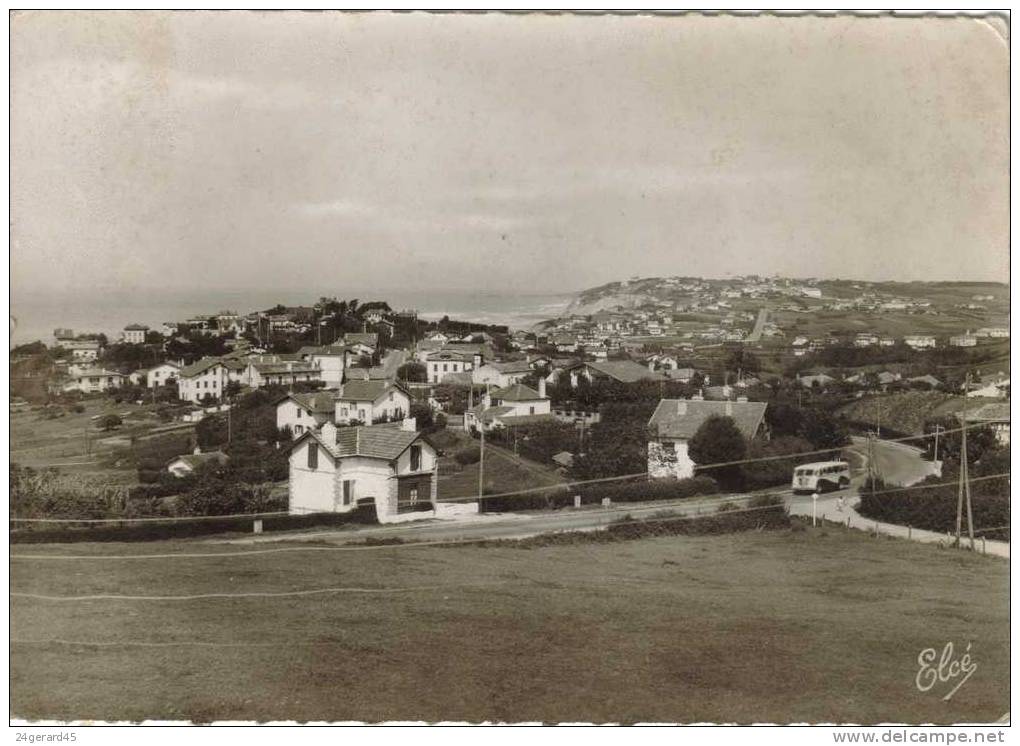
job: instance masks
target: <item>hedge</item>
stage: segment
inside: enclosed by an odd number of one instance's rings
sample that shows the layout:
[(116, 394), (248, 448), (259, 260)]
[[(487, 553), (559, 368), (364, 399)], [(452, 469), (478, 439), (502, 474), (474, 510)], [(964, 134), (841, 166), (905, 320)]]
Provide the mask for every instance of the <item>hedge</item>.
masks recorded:
[[(860, 514), (878, 521), (943, 533), (955, 533), (956, 527), (957, 496), (952, 489), (919, 489), (915, 492), (882, 492), (881, 487), (874, 497), (868, 492), (862, 492), (860, 505), (857, 510)], [(975, 531), (1010, 525), (1010, 497), (1006, 495), (973, 495), (971, 499)], [(1010, 533), (1008, 528), (996, 531), (983, 531), (980, 535), (986, 538), (1009, 541)], [(966, 535), (966, 511), (964, 509), (962, 525)]]
[[(224, 533), (241, 533), (252, 534), (254, 517), (240, 517), (182, 521), (169, 518), (165, 521), (138, 523), (71, 525), (54, 528), (26, 528), (11, 530), (9, 536), (11, 543), (127, 542), (178, 539)], [(374, 506), (360, 507), (350, 513), (319, 513), (304, 515), (289, 515), (267, 516), (262, 518), (264, 532), (281, 531), (323, 526), (338, 526), (351, 523), (360, 524), (377, 522)]]
[(507, 512), (559, 508), (574, 506), (574, 495), (580, 495), (582, 505), (600, 504), (606, 498), (615, 503), (641, 502), (661, 500), (681, 499), (718, 493), (718, 484), (711, 478), (704, 475), (681, 480), (670, 479), (586, 484), (575, 487), (568, 485), (534, 493), (506, 494), (482, 498), (481, 512)]

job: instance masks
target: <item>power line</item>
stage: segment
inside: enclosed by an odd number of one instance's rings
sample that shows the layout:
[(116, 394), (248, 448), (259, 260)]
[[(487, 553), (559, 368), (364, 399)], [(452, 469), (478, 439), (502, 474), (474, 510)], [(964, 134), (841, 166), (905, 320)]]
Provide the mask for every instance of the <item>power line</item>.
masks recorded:
[(10, 597), (54, 602), (75, 601), (181, 601), (223, 599), (296, 597), (340, 593), (356, 593), (373, 594), (402, 593), (431, 590), (441, 590), (449, 587), (443, 586), (424, 586), (409, 588), (371, 588), (343, 587), (323, 588), (293, 591), (267, 592), (215, 593), (184, 595), (150, 596), (105, 594), (70, 596), (47, 595), (11, 591)]
[[(35, 561), (66, 560), (81, 561), (169, 559), (209, 559), (303, 552), (350, 552), (425, 547), (450, 546), (486, 543), (501, 539), (471, 538), (385, 544), (326, 546), (277, 547), (266, 549), (214, 552), (106, 555), (78, 555), (10, 554), (9, 560)], [(663, 521), (695, 520), (724, 515), (730, 515), (767, 509), (777, 506), (758, 507), (728, 510), (723, 513), (707, 513), (695, 515), (677, 515), (665, 517)], [(956, 482), (942, 482), (934, 484), (917, 485), (881, 490), (874, 494), (879, 495), (947, 486)], [(586, 511), (587, 516), (596, 516), (626, 512), (625, 503), (615, 508)], [(716, 508), (748, 499), (746, 494), (719, 501)], [(972, 478), (972, 482), (1009, 477), (1009, 472)], [(634, 510), (651, 508), (666, 509), (674, 505), (648, 506), (645, 502), (633, 505)], [(609, 525), (623, 525), (627, 523), (646, 523), (653, 519), (635, 519), (613, 523)]]
[[(202, 521), (237, 518), (254, 518), (289, 515), (288, 510), (266, 513), (247, 513), (207, 516), (84, 519), (74, 518), (32, 518), (10, 517), (10, 522), (29, 523), (125, 523), (156, 522), (171, 523), (189, 521)], [(567, 482), (483, 496), (488, 499), (538, 493), (554, 490), (571, 490), (581, 486), (641, 478), (649, 476), (648, 470), (629, 474)], [(780, 460), (787, 460), (808, 456), (831, 453), (848, 446), (835, 447), (790, 453), (697, 465), (696, 469), (705, 470), (723, 467)], [(919, 435), (880, 440), (885, 443), (905, 442), (935, 437), (933, 432)], [(449, 503), (478, 501), (478, 495), (467, 495), (444, 498), (440, 502)], [(940, 436), (985, 426), (981, 423), (972, 423), (963, 427), (939, 431)]]

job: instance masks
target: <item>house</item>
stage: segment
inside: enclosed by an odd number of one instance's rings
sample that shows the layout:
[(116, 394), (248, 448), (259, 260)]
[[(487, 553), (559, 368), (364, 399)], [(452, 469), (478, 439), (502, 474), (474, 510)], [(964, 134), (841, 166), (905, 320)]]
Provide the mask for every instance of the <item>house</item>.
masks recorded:
[(876, 345), (878, 345), (880, 338), (878, 334), (863, 332), (857, 334), (854, 339), (853, 346), (859, 348), (864, 348)]
[(179, 363), (167, 361), (144, 371), (144, 377), (145, 385), (149, 388), (155, 388), (165, 384), (169, 381), (176, 379), (182, 367)]
[(268, 385), (292, 386), (298, 383), (304, 383), (321, 380), (321, 369), (311, 362), (302, 360), (296, 355), (258, 355), (248, 359), (244, 376), (246, 385), (256, 389)]
[(434, 343), (440, 346), (440, 347), (448, 343), (452, 338), (440, 331), (437, 331), (430, 334), (426, 337), (426, 342)]
[(519, 382), (534, 372), (532, 365), (527, 360), (507, 362), (492, 362), (486, 363), (472, 371), (472, 380), (474, 384), (491, 384), (500, 387), (505, 387)]
[(278, 429), (289, 428), (294, 437), (302, 435), (306, 430), (317, 428), (334, 418), (337, 398), (336, 391), (323, 391), (308, 393), (290, 393), (277, 402), (276, 409), (276, 424)]
[(353, 347), (360, 345), (369, 350), (368, 354), (373, 354), (379, 348), (379, 334), (374, 332), (364, 332), (360, 333), (348, 333), (343, 336), (343, 344)]
[(936, 338), (931, 335), (908, 335), (904, 337), (904, 343), (915, 350), (930, 348), (934, 348), (936, 345)]
[(540, 379), (538, 391), (519, 383), (508, 386), (485, 394), (481, 403), (465, 412), (465, 428), (488, 431), (495, 428), (527, 424), (542, 421), (554, 421), (555, 417), (551, 414), (551, 402), (546, 396), (544, 379)]
[(589, 382), (606, 381), (614, 381), (622, 383), (632, 383), (645, 380), (658, 381), (670, 380), (663, 373), (649, 370), (645, 367), (631, 360), (615, 360), (600, 362), (579, 362), (567, 368), (563, 371), (570, 376), (571, 386), (576, 387), (580, 378), (584, 376)]
[[(418, 511), (423, 504), (436, 505), (438, 451), (415, 428), (414, 419), (386, 425), (338, 428), (327, 421), (319, 431), (308, 430), (292, 444), (289, 456), (289, 513), (296, 514), (323, 512), (350, 512), (360, 504), (373, 503), (380, 521), (389, 522), (399, 514)], [(420, 514), (431, 518), (433, 512)]]
[(149, 330), (148, 326), (141, 324), (128, 324), (124, 329), (122, 333), (123, 341), (127, 344), (144, 344), (146, 340), (146, 335)]
[(71, 380), (62, 387), (63, 391), (79, 391), (83, 393), (98, 393), (121, 387), (124, 383), (125, 376), (118, 372), (95, 368), (88, 368), (83, 370), (77, 370)]
[(462, 352), (447, 348), (443, 350), (429, 354), (425, 360), (427, 379), (428, 383), (441, 383), (446, 373), (455, 373), (474, 370), (476, 366), (482, 366), (482, 356), (468, 351)]
[(823, 388), (835, 382), (838, 379), (823, 373), (803, 376), (798, 374), (797, 379), (799, 385), (808, 388)]
[(978, 329), (975, 333), (977, 337), (998, 338), (1009, 338), (1010, 334), (1010, 331), (1008, 327), (987, 327)]
[(208, 397), (218, 399), (224, 394), (228, 380), (228, 369), (219, 358), (207, 357), (180, 369), (177, 375), (178, 399), (198, 404)]
[(197, 446), (194, 453), (176, 456), (167, 463), (166, 470), (176, 477), (181, 478), (192, 474), (200, 467), (206, 464), (213, 463), (220, 465), (226, 464), (229, 460), (227, 455), (221, 451), (217, 450), (203, 453)]
[(1010, 403), (988, 403), (977, 408), (966, 412), (966, 422), (971, 423), (979, 423), (986, 425), (992, 429), (999, 444), (1008, 447), (1010, 443)]
[(977, 336), (968, 332), (962, 335), (951, 336), (949, 339), (949, 345), (953, 347), (973, 347), (977, 345)]
[(90, 362), (98, 359), (102, 346), (98, 340), (80, 339), (65, 341), (60, 345), (63, 349), (70, 349), (72, 359), (76, 361), (86, 361)]
[(381, 421), (385, 422), (401, 420), (408, 416), (410, 409), (410, 393), (400, 384), (382, 380), (366, 380), (364, 381), (349, 381), (342, 386), (336, 398), (334, 421), (338, 424), (347, 424), (353, 421), (366, 425)]
[(337, 389), (344, 383), (346, 375), (344, 371), (357, 361), (358, 357), (351, 348), (345, 345), (327, 345), (325, 346), (310, 346), (299, 349), (298, 354), (302, 359), (319, 368), (320, 372), (320, 379), (325, 383), (325, 387), (331, 389)]
[(653, 478), (671, 478), (682, 479), (692, 477), (695, 471), (695, 464), (688, 454), (689, 442), (704, 422), (714, 415), (731, 417), (745, 438), (752, 439), (762, 430), (767, 403), (761, 402), (737, 401), (718, 401), (662, 399), (649, 421), (648, 464), (649, 476)]
[(906, 383), (917, 385), (921, 387), (927, 387), (933, 389), (941, 386), (943, 382), (928, 373), (927, 375), (917, 376), (906, 379)]

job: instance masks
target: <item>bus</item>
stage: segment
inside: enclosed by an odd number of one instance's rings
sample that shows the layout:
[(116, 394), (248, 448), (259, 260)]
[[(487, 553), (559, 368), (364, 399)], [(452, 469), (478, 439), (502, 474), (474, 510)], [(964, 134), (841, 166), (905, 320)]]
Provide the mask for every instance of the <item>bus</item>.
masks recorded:
[(827, 461), (804, 464), (796, 467), (793, 472), (792, 485), (794, 494), (806, 492), (812, 493), (843, 489), (850, 485), (850, 465), (844, 461)]

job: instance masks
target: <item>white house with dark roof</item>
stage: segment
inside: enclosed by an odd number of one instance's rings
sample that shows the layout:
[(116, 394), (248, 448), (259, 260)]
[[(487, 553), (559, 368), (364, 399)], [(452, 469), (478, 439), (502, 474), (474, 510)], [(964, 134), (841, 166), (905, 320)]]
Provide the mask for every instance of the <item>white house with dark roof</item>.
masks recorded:
[(149, 326), (134, 323), (125, 326), (122, 333), (123, 341), (128, 344), (144, 344), (146, 336), (149, 330)]
[(172, 361), (167, 361), (144, 371), (144, 377), (145, 385), (149, 388), (155, 388), (166, 384), (168, 381), (176, 379), (182, 367), (180, 364)]
[(694, 475), (696, 465), (688, 453), (688, 444), (703, 423), (714, 415), (730, 417), (745, 438), (751, 439), (762, 431), (767, 404), (763, 402), (662, 399), (649, 421), (648, 465), (649, 477), (686, 479)]
[(483, 429), (487, 431), (495, 428), (528, 424), (540, 421), (554, 421), (555, 418), (551, 411), (551, 400), (546, 396), (544, 379), (540, 379), (538, 391), (519, 383), (504, 387), (485, 394), (481, 403), (465, 412), (465, 428)]
[(288, 426), (295, 437), (302, 435), (307, 429), (315, 429), (332, 420), (335, 415), (337, 396), (335, 391), (324, 390), (310, 393), (290, 393), (277, 402), (276, 409), (276, 420), (277, 428), (281, 429)]
[[(399, 423), (371, 426), (337, 427), (327, 421), (319, 431), (308, 430), (291, 445), (289, 463), (289, 513), (296, 514), (323, 512), (348, 512), (355, 509), (360, 501), (373, 501), (380, 522), (400, 521), (400, 513), (429, 519), (433, 516), (437, 493), (438, 451), (415, 428), (414, 419), (408, 419)], [(427, 512), (420, 511), (424, 504), (432, 508)]]
[(259, 355), (248, 358), (244, 375), (244, 383), (252, 388), (258, 388), (268, 385), (278, 385), (287, 386), (321, 380), (321, 369), (315, 364), (309, 361), (303, 360), (297, 355)]
[(229, 380), (227, 368), (219, 358), (207, 357), (180, 369), (177, 374), (178, 398), (182, 400), (200, 404), (207, 396), (218, 399), (223, 395)]
[(353, 380), (345, 383), (336, 396), (334, 422), (338, 424), (347, 424), (354, 421), (370, 426), (373, 422), (401, 420), (408, 416), (410, 409), (410, 394), (401, 384), (383, 380)]
[(482, 366), (482, 355), (469, 351), (460, 351), (447, 348), (428, 355), (425, 362), (428, 383), (441, 383), (446, 375), (450, 373), (460, 373), (474, 370), (476, 366)]

